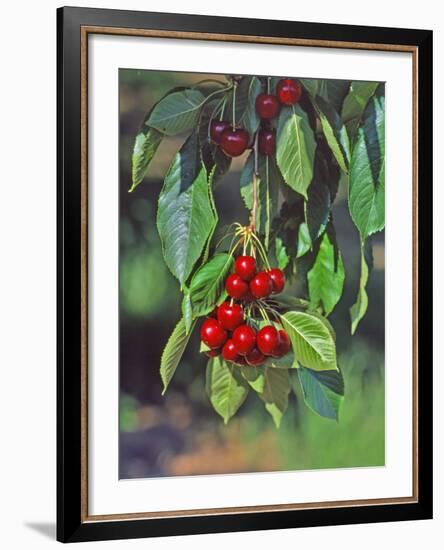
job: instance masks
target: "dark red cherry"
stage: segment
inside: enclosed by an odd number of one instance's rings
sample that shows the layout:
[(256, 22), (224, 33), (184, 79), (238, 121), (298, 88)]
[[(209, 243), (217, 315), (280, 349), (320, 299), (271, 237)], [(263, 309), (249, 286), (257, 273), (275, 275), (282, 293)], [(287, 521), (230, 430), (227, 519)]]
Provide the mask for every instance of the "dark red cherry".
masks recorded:
[(231, 127), (230, 123), (226, 121), (212, 120), (210, 126), (210, 136), (213, 142), (217, 144), (219, 144), (221, 140), (221, 136), (223, 132), (229, 128)]
[(276, 117), (280, 110), (280, 104), (276, 96), (270, 94), (262, 93), (257, 96), (255, 105), (258, 115), (264, 120), (270, 120)]
[(244, 319), (243, 309), (240, 305), (236, 304), (230, 305), (230, 302), (224, 302), (219, 306), (217, 314), (217, 318), (221, 326), (226, 330), (232, 331), (236, 328), (243, 323)]
[(256, 273), (256, 261), (254, 257), (250, 256), (238, 256), (235, 261), (235, 272), (245, 281), (249, 281), (253, 278)]
[(209, 348), (214, 349), (220, 348), (225, 342), (227, 338), (227, 332), (222, 328), (217, 320), (212, 318), (207, 318), (203, 323), (201, 327), (200, 333), (201, 339)]
[(289, 337), (287, 333), (283, 330), (279, 330), (279, 341), (276, 347), (273, 351), (272, 355), (279, 358), (284, 356), (290, 351), (291, 347), (291, 342)]
[(272, 281), (273, 293), (281, 293), (285, 286), (285, 275), (283, 271), (277, 268), (274, 268), (267, 272)]
[(264, 155), (269, 156), (274, 154), (276, 149), (276, 139), (275, 130), (271, 129), (260, 129), (258, 137), (258, 148), (260, 153)]
[(227, 361), (235, 362), (239, 359), (239, 355), (238, 351), (235, 346), (232, 339), (228, 339), (224, 345), (222, 349), (222, 354), (223, 358)]
[(249, 353), (255, 347), (256, 341), (256, 331), (248, 325), (244, 324), (236, 328), (233, 333), (232, 338), (234, 345), (238, 351), (239, 355), (245, 355)]
[(221, 354), (221, 350), (222, 349), (219, 348), (215, 349), (209, 350), (205, 352), (208, 357), (213, 358), (218, 356)]
[(240, 276), (236, 274), (230, 274), (227, 278), (225, 283), (225, 287), (227, 292), (229, 296), (236, 299), (240, 299), (244, 297), (247, 293), (249, 289), (248, 283), (242, 280)]
[(239, 355), (237, 359), (235, 361), (236, 364), (240, 366), (244, 366), (247, 365), (246, 358), (244, 357), (245, 356)]
[(270, 277), (266, 272), (263, 271), (256, 274), (254, 278), (250, 282), (249, 288), (251, 292), (255, 298), (266, 298), (271, 294), (272, 290), (272, 281)]
[(302, 89), (300, 84), (296, 81), (292, 79), (283, 79), (278, 82), (276, 90), (278, 98), (281, 104), (286, 105), (292, 105), (296, 104), (299, 100), (302, 94)]
[(248, 365), (253, 366), (258, 366), (262, 364), (265, 360), (266, 358), (264, 354), (255, 347), (245, 356), (246, 361)]
[(241, 128), (235, 128), (230, 127), (223, 131), (221, 135), (220, 142), (220, 146), (223, 152), (227, 155), (231, 157), (237, 157), (243, 154), (247, 148), (249, 143), (250, 138), (248, 133), (245, 129)]
[(259, 330), (257, 334), (257, 346), (262, 353), (266, 355), (272, 355), (276, 349), (280, 341), (279, 338), (279, 334), (276, 328), (272, 325), (268, 325)]

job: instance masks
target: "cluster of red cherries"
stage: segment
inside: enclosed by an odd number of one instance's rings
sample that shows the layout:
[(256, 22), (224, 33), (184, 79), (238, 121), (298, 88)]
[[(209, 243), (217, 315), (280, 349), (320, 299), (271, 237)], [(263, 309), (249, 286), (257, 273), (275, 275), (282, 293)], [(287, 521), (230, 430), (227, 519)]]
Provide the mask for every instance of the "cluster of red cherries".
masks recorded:
[[(261, 154), (269, 156), (274, 154), (276, 146), (276, 141), (275, 130), (270, 126), (270, 121), (276, 117), (279, 113), (282, 105), (293, 105), (298, 102), (302, 94), (302, 90), (301, 86), (297, 81), (290, 79), (281, 79), (276, 86), (276, 95), (266, 93), (262, 93), (257, 96), (255, 105), (256, 111), (260, 117), (262, 122), (262, 126), (258, 135), (258, 149)], [(219, 120), (213, 120), (210, 125), (210, 136), (213, 142), (218, 145), (225, 154), (231, 157), (241, 156), (248, 147), (250, 140), (250, 134), (243, 128), (239, 127), (235, 127), (227, 121)]]
[(233, 300), (224, 302), (203, 322), (200, 332), (202, 342), (210, 349), (205, 353), (212, 358), (221, 355), (226, 360), (242, 366), (247, 365), (255, 367), (261, 365), (269, 357), (281, 358), (290, 351), (291, 345), (288, 335), (284, 330), (278, 330), (274, 325), (269, 324), (256, 331), (246, 320), (243, 304), (235, 303), (234, 299), (249, 305), (257, 299), (264, 299), (283, 290), (285, 285), (285, 275), (281, 270), (276, 268), (265, 271), (257, 271), (255, 258), (251, 256), (238, 256), (235, 261), (235, 271), (227, 277), (225, 284), (226, 291)]

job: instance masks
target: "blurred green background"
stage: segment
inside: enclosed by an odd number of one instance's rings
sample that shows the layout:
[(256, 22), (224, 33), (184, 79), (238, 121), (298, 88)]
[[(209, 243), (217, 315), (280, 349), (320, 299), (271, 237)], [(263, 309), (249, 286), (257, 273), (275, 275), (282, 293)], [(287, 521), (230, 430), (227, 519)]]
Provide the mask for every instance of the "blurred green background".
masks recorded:
[[(121, 69), (119, 73), (120, 101), (120, 398), (119, 478), (126, 478), (283, 470), (374, 466), (384, 465), (384, 234), (379, 234), (373, 243), (375, 267), (368, 286), (369, 306), (367, 314), (354, 337), (350, 336), (349, 308), (356, 298), (359, 273), (359, 241), (344, 199), (346, 190), (342, 184), (335, 206), (335, 224), (346, 270), (346, 281), (343, 299), (330, 318), (336, 330), (339, 361), (345, 380), (345, 395), (339, 423), (318, 416), (305, 405), (295, 376), (289, 406), (280, 429), (276, 430), (262, 403), (252, 392), (234, 419), (226, 426), (213, 410), (204, 391), (206, 357), (199, 354), (198, 330), (192, 337), (168, 392), (163, 397), (159, 371), (160, 357), (164, 346), (180, 315), (180, 286), (165, 266), (155, 222), (157, 202), (164, 173), (186, 136), (164, 139), (155, 156), (145, 180), (132, 194), (127, 193), (131, 183), (131, 153), (135, 136), (147, 111), (172, 87), (192, 85), (205, 78), (217, 78), (223, 81), (223, 76)], [(215, 198), (222, 224), (247, 220), (248, 216), (239, 195), (239, 172), (245, 157), (233, 161), (231, 171), (216, 190)]]

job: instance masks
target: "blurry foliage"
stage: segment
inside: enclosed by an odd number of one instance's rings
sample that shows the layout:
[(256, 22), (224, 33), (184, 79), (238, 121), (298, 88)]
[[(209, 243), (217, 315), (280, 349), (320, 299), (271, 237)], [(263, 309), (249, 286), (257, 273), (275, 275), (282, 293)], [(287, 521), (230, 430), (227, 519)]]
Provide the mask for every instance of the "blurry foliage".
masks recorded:
[[(275, 430), (269, 415), (257, 401), (249, 397), (239, 411), (239, 416), (227, 427), (213, 413), (204, 388), (205, 357), (191, 351), (198, 348), (198, 335), (184, 356), (181, 368), (176, 373), (174, 391), (161, 398), (159, 366), (162, 349), (178, 318), (180, 307), (179, 285), (165, 266), (155, 222), (155, 212), (163, 175), (181, 141), (178, 137), (163, 140), (150, 169), (150, 175), (142, 193), (127, 193), (131, 181), (130, 160), (134, 138), (144, 114), (159, 97), (174, 86), (187, 85), (213, 75), (125, 70), (119, 71), (120, 85), (120, 356), (120, 478), (236, 472), (372, 466), (384, 465), (384, 325), (381, 313), (384, 309), (384, 234), (377, 235), (373, 242), (375, 266), (368, 288), (371, 298), (367, 315), (360, 326), (358, 335), (352, 340), (349, 333), (349, 307), (354, 301), (359, 281), (353, 274), (359, 274), (359, 244), (344, 200), (347, 190), (341, 182), (334, 212), (337, 235), (347, 273), (343, 301), (330, 316), (337, 330), (338, 361), (345, 379), (346, 393), (339, 423), (317, 416), (304, 405), (296, 383), (290, 397), (292, 402), (279, 430)], [(244, 160), (236, 159), (232, 166), (233, 171), (224, 180), (223, 190), (216, 188), (215, 199), (221, 218), (220, 228), (236, 221), (247, 221), (248, 213), (238, 198), (239, 174), (235, 172)]]

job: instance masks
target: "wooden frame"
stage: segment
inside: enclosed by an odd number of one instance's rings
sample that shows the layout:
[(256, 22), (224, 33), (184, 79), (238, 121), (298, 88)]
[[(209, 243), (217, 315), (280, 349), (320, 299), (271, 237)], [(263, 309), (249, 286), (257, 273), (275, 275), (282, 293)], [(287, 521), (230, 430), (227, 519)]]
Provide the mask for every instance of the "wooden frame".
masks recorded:
[[(430, 518), (432, 514), (432, 400), (431, 348), (432, 300), (431, 203), (432, 79), (432, 33), (427, 31), (286, 22), (75, 8), (60, 8), (58, 14), (58, 330), (58, 539), (65, 542), (91, 540), (292, 527), (303, 526)], [(87, 412), (88, 315), (87, 276), (88, 159), (87, 148), (87, 59), (89, 34), (111, 34), (168, 38), (192, 39), (409, 52), (413, 59), (413, 319), (413, 489), (412, 497), (401, 498), (295, 504), (102, 516), (88, 515), (87, 438), (88, 423)], [(224, 33), (228, 20), (233, 33)], [(428, 368), (420, 370), (418, 356)]]

